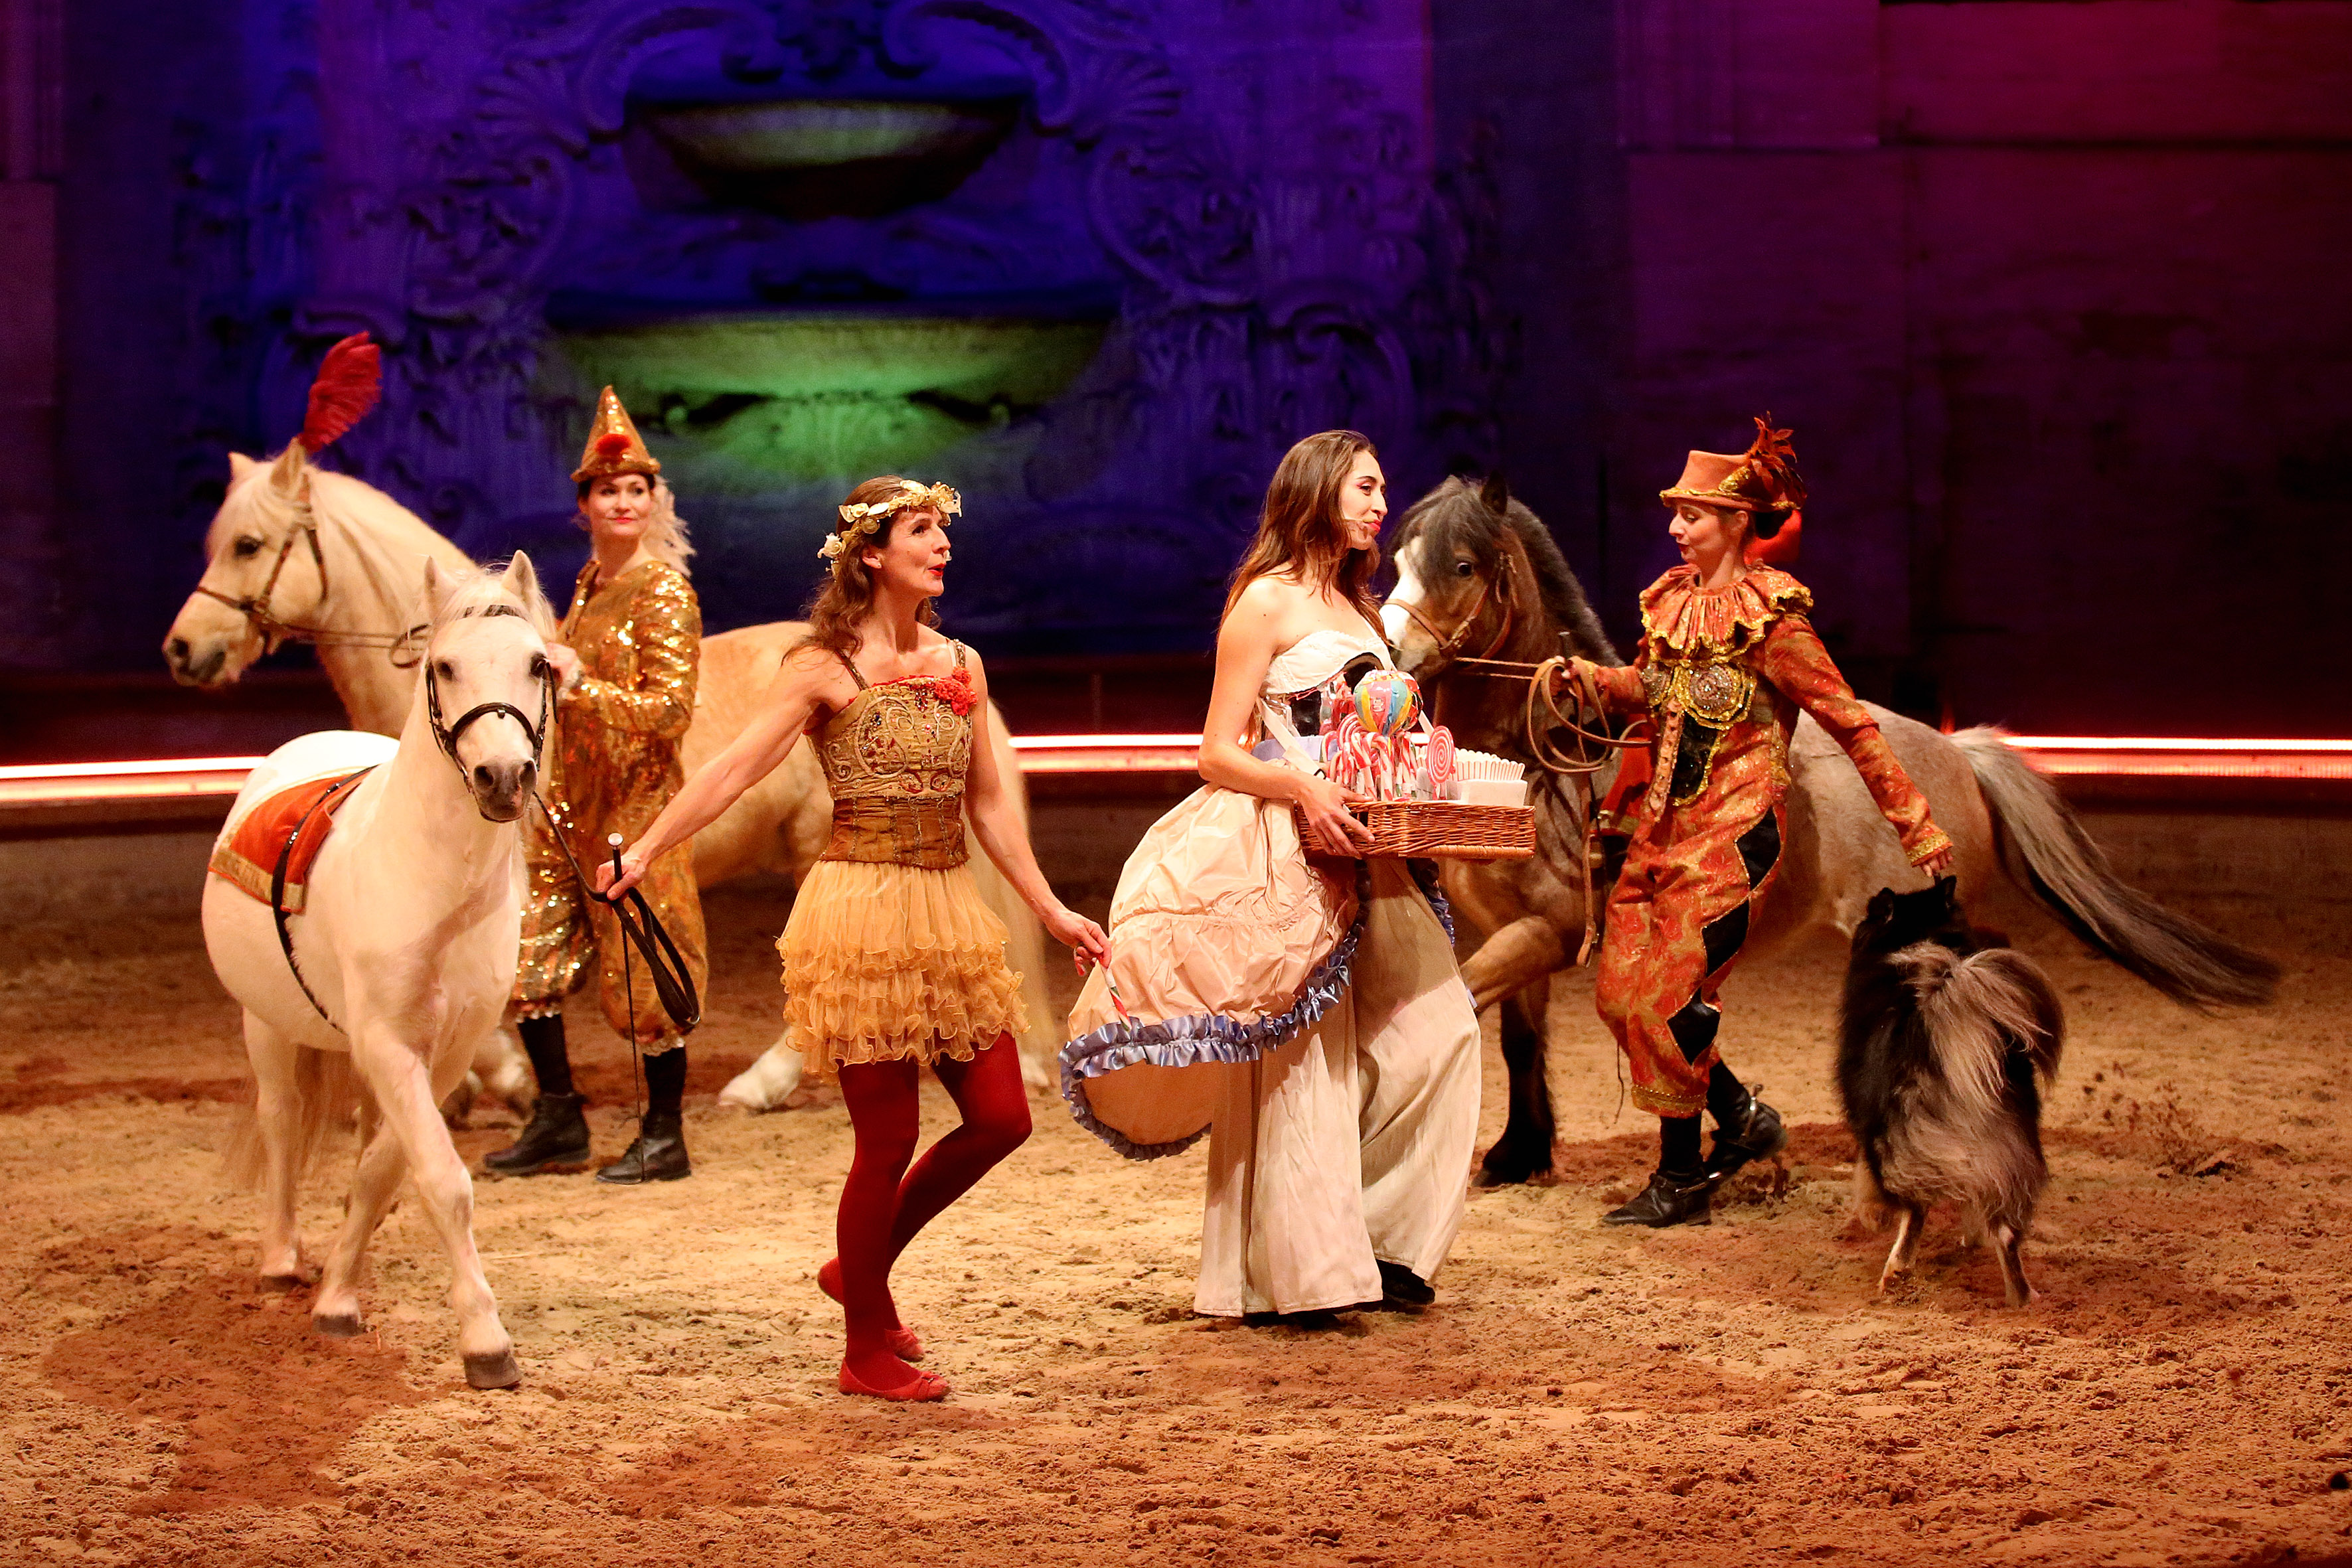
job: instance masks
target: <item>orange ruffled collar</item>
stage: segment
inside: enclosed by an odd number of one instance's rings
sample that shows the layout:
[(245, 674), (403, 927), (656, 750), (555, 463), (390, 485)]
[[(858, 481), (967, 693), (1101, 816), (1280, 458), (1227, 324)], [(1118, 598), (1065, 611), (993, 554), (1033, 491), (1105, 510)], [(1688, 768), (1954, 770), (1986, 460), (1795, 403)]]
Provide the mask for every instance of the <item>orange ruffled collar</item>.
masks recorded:
[(1810, 592), (1793, 577), (1773, 567), (1753, 566), (1741, 579), (1725, 587), (1711, 589), (1697, 587), (1696, 568), (1685, 563), (1668, 572), (1643, 594), (1641, 600), (1645, 637), (1654, 648), (1680, 658), (1722, 657), (1740, 652), (1759, 642), (1773, 621), (1789, 613), (1805, 614), (1812, 607)]

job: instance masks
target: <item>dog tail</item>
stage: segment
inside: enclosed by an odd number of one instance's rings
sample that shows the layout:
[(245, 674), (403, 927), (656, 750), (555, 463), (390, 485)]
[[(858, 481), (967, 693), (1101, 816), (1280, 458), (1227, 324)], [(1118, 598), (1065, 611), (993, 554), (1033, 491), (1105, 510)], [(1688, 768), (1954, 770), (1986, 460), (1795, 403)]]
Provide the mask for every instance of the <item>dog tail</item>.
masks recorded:
[(1917, 1000), (1918, 1016), (1933, 1051), (1935, 1086), (1914, 1112), (1908, 1137), (1934, 1167), (1971, 1196), (1971, 1208), (1989, 1217), (2020, 1225), (2030, 1218), (2046, 1171), (2038, 1145), (2038, 1105), (2012, 1077), (2012, 1058), (2021, 1059), (2045, 1086), (2055, 1075), (2063, 1047), (2063, 1012), (2046, 978), (2031, 960), (2009, 949), (1990, 949), (1963, 957), (1938, 944), (1926, 942), (1895, 954)]
[(2179, 1003), (2194, 1007), (2266, 1005), (2273, 998), (2281, 970), (2273, 961), (2160, 905), (2116, 879), (2105, 856), (2049, 781), (2032, 768), (1998, 729), (1978, 726), (1949, 737), (1967, 757), (1997, 826), (2004, 863), (2011, 877), (2093, 947)]
[(2063, 1013), (2046, 974), (2030, 958), (2010, 948), (1992, 948), (1958, 958), (1940, 947), (1932, 950), (1949, 961), (1933, 992), (1922, 995), (1922, 1014), (1945, 1073), (1957, 1085), (1969, 1082), (1987, 1103), (1998, 1101), (2008, 1054), (2013, 1051), (2024, 1056), (2045, 1087), (2054, 1080), (2063, 1047)]

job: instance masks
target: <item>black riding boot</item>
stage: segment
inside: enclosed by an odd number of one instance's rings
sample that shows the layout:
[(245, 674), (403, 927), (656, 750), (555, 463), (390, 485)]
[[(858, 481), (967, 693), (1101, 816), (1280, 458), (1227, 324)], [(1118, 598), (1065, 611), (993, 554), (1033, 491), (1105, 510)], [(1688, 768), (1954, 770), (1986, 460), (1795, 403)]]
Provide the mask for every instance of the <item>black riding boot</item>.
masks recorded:
[(514, 1176), (568, 1171), (584, 1167), (592, 1156), (590, 1135), (583, 1112), (584, 1098), (577, 1093), (542, 1093), (536, 1101), (530, 1120), (513, 1145), (488, 1153), (484, 1160), (485, 1170), (493, 1175)]
[(1789, 1143), (1789, 1135), (1779, 1112), (1759, 1100), (1752, 1089), (1742, 1086), (1727, 1068), (1717, 1063), (1709, 1080), (1708, 1103), (1717, 1123), (1712, 1149), (1706, 1164), (1706, 1173), (1718, 1184), (1754, 1161), (1778, 1155)]
[(1699, 1127), (1697, 1116), (1661, 1118), (1661, 1162), (1644, 1190), (1624, 1205), (1604, 1214), (1602, 1223), (1611, 1226), (1641, 1226), (1656, 1228), (1688, 1223), (1706, 1224), (1711, 1220), (1710, 1197), (1717, 1180), (1701, 1167), (1698, 1156)]
[(634, 1184), (683, 1179), (692, 1173), (682, 1134), (681, 1104), (687, 1061), (685, 1046), (644, 1058), (648, 1103), (637, 1135), (620, 1160), (597, 1171), (597, 1181), (614, 1184)]
[(513, 1144), (485, 1156), (484, 1170), (497, 1175), (522, 1175), (583, 1168), (592, 1155), (589, 1131), (582, 1112), (584, 1098), (573, 1091), (562, 1017), (556, 1016), (520, 1019), (517, 1026), (541, 1090), (529, 1123)]

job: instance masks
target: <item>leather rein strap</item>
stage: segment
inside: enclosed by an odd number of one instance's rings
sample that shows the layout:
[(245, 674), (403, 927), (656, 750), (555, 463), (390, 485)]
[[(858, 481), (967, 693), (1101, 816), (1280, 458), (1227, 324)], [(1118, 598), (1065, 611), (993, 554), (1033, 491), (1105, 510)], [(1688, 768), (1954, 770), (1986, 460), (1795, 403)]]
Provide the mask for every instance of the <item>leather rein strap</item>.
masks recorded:
[(597, 891), (565, 837), (562, 827), (542, 796), (534, 790), (533, 796), (548, 824), (550, 834), (586, 897), (611, 906), (627, 941), (645, 958), (662, 1007), (681, 1032), (692, 1030), (702, 1016), (699, 997), (683, 957), (640, 890), (634, 887), (619, 900)]

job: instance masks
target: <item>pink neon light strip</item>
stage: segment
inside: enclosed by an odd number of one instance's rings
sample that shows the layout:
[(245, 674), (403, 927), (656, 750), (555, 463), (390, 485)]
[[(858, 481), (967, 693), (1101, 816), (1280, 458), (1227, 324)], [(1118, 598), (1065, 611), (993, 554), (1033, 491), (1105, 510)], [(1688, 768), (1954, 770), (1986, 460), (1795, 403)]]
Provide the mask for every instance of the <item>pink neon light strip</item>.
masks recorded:
[[(2046, 773), (2067, 776), (2224, 777), (2352, 781), (2352, 740), (2016, 736), (2012, 742)], [(234, 795), (261, 757), (240, 756), (86, 763), (0, 765), (0, 807), (131, 799)], [(1012, 741), (1028, 773), (1091, 774), (1191, 772), (1197, 764), (1197, 733), (1015, 736)]]

